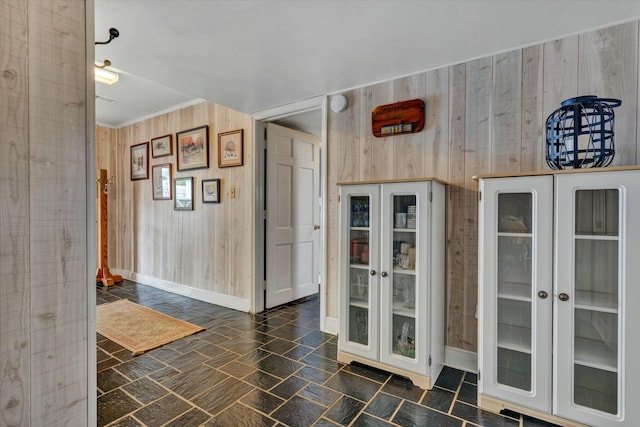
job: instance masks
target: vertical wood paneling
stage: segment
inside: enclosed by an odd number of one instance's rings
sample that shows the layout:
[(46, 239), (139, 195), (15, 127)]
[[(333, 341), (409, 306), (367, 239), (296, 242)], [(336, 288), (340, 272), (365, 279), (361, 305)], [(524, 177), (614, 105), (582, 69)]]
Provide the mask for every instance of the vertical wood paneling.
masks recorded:
[(349, 108), (344, 111), (339, 113), (335, 113), (329, 110), (328, 122), (328, 128), (329, 140), (336, 141), (335, 150), (331, 151), (332, 155), (331, 159), (328, 163), (328, 167), (336, 166), (341, 175), (338, 176), (338, 181), (354, 181), (359, 179), (360, 162), (367, 163), (366, 159), (370, 157), (368, 147), (362, 147), (361, 134), (361, 121), (363, 117), (361, 113), (361, 90), (355, 90), (343, 94), (347, 96)]
[(622, 99), (622, 105), (614, 109), (615, 119), (615, 144), (616, 154), (612, 165), (629, 165), (635, 163), (636, 155), (636, 145), (635, 141), (638, 124), (635, 120), (637, 116), (638, 82), (638, 21), (628, 23), (584, 34), (580, 36), (579, 76), (578, 85), (580, 95), (596, 95), (600, 97)]
[(0, 239), (3, 249), (0, 258), (0, 272), (3, 282), (0, 292), (0, 420), (7, 425), (29, 426), (29, 409), (31, 405), (30, 372), (30, 361), (31, 344), (29, 340), (29, 332), (31, 328), (30, 309), (29, 264), (29, 174), (28, 82), (27, 55), (28, 51), (27, 28), (27, 1), (14, 2), (0, 2), (0, 200)]
[(521, 122), (522, 128), (520, 162), (522, 171), (542, 170), (545, 160), (545, 151), (544, 146), (545, 140), (543, 123), (546, 118), (542, 115), (543, 104), (543, 64), (542, 45), (522, 49), (522, 93)]
[(28, 1), (29, 127), (29, 208), (30, 296), (31, 320), (29, 336), (31, 341), (30, 384), (31, 389), (30, 420), (31, 425), (86, 425), (87, 415), (88, 346), (87, 329), (87, 203), (95, 203), (87, 200), (86, 85), (85, 18), (85, 3), (53, 0), (37, 1)]
[(505, 172), (520, 171), (521, 143), (521, 118), (522, 96), (521, 90), (522, 74), (522, 50), (518, 50), (494, 56), (493, 95), (492, 103), (493, 107), (491, 126), (491, 131), (492, 159), (491, 163), (493, 171), (500, 170)]
[(461, 64), (450, 67), (449, 80), (450, 84), (448, 104), (449, 116), (449, 168), (448, 172), (447, 237), (447, 250), (446, 263), (447, 279), (446, 336), (446, 342), (461, 349), (464, 341), (463, 329), (460, 321), (464, 316), (464, 274), (466, 266), (464, 262), (465, 192), (465, 184), (467, 172), (465, 165), (466, 112), (467, 105), (466, 94), (466, 64)]
[(393, 137), (383, 138), (378, 138), (373, 136), (371, 127), (372, 121), (371, 111), (376, 106), (393, 102), (393, 82), (386, 82), (372, 86), (371, 91), (370, 104), (364, 103), (362, 112), (365, 118), (362, 122), (367, 124), (364, 135), (364, 139), (370, 148), (371, 156), (371, 164), (370, 168), (362, 178), (365, 180), (380, 180), (393, 178), (394, 153), (393, 146)]
[(448, 176), (449, 140), (449, 112), (448, 108), (449, 88), (449, 67), (443, 68), (425, 73), (425, 91), (424, 98), (426, 106), (425, 139), (425, 147), (423, 151), (425, 170), (424, 175), (435, 177), (446, 180)]
[(563, 100), (578, 96), (578, 84), (577, 80), (578, 72), (578, 35), (565, 38), (545, 43), (543, 46), (544, 61), (543, 90), (544, 97), (543, 102), (543, 120), (545, 121), (548, 116), (561, 105)]
[[(396, 179), (422, 177), (425, 176), (425, 161), (426, 135), (425, 131), (411, 134), (400, 135), (393, 137), (383, 138), (392, 146), (394, 163), (393, 170), (393, 177)], [(424, 100), (426, 85), (426, 78), (424, 73), (402, 78), (394, 81), (393, 86), (394, 102), (419, 98)]]

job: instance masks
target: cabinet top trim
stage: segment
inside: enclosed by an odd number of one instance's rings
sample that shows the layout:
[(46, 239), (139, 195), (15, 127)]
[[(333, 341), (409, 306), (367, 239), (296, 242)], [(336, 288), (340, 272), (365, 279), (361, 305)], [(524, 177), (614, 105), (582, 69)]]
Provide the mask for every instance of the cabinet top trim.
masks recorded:
[(417, 182), (430, 181), (437, 182), (444, 185), (448, 184), (444, 181), (434, 177), (427, 177), (425, 178), (411, 178), (401, 179), (379, 180), (364, 181), (344, 182), (337, 182), (336, 184), (337, 186), (350, 185), (358, 185), (377, 184), (394, 183), (413, 182)]
[(597, 168), (577, 169), (553, 170), (522, 172), (508, 172), (497, 174), (490, 174), (474, 175), (473, 179), (477, 181), (481, 179), (496, 178), (530, 176), (552, 175), (556, 175), (576, 173), (592, 173), (612, 171), (619, 171), (640, 170), (640, 165), (632, 165), (630, 166), (621, 166)]

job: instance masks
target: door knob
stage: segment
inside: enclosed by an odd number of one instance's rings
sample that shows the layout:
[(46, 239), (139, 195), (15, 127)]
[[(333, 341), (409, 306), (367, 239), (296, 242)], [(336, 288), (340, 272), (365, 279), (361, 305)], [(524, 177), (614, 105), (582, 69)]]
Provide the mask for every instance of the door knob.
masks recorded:
[(542, 290), (538, 292), (538, 297), (542, 299), (546, 299), (548, 297), (548, 293), (546, 291), (542, 291)]
[(565, 293), (560, 293), (558, 296), (558, 298), (562, 301), (568, 301), (569, 299), (569, 295)]
[(314, 231), (315, 230), (319, 230), (320, 229), (320, 225), (317, 225), (317, 224), (313, 226)]
[(381, 276), (383, 277), (387, 277), (387, 275), (388, 275), (386, 271), (382, 271), (384, 272), (381, 272)]
[(370, 274), (371, 276), (375, 276), (376, 275), (376, 271), (374, 270), (370, 270)]

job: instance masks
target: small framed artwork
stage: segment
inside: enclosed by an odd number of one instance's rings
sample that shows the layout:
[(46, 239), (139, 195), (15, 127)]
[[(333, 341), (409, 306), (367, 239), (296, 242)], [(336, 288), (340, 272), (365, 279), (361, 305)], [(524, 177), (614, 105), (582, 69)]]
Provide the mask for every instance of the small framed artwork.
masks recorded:
[(152, 166), (153, 200), (170, 200), (172, 197), (172, 190), (171, 186), (172, 180), (172, 165), (169, 163)]
[(231, 131), (218, 134), (218, 167), (224, 167), (239, 166), (243, 165), (243, 129)]
[(130, 147), (131, 155), (131, 180), (149, 179), (148, 168), (149, 161), (148, 156), (148, 149), (149, 143), (145, 142), (143, 143), (134, 145)]
[(174, 184), (174, 210), (194, 210), (193, 195), (194, 197), (193, 185), (194, 177), (182, 177), (180, 178), (176, 178), (173, 180)]
[(170, 134), (155, 138), (151, 139), (152, 157), (154, 158), (166, 156), (169, 156), (173, 154), (172, 147), (172, 135)]
[(202, 203), (220, 203), (220, 179), (206, 179), (202, 181)]
[(198, 127), (177, 133), (177, 170), (180, 171), (203, 168), (209, 168), (209, 148), (208, 125)]

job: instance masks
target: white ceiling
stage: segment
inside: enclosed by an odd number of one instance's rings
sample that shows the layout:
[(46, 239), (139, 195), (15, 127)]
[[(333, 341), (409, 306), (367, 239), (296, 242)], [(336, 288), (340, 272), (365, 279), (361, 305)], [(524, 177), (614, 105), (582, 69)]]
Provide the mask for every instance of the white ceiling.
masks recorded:
[(640, 0), (253, 0), (95, 0), (95, 36), (97, 41), (107, 40), (109, 27), (117, 27), (121, 36), (107, 45), (96, 45), (96, 61), (111, 60), (113, 68), (122, 71), (119, 83), (111, 86), (96, 83), (96, 120), (98, 124), (116, 127), (205, 99), (250, 114), (298, 101), (436, 68), (605, 26), (640, 18)]

